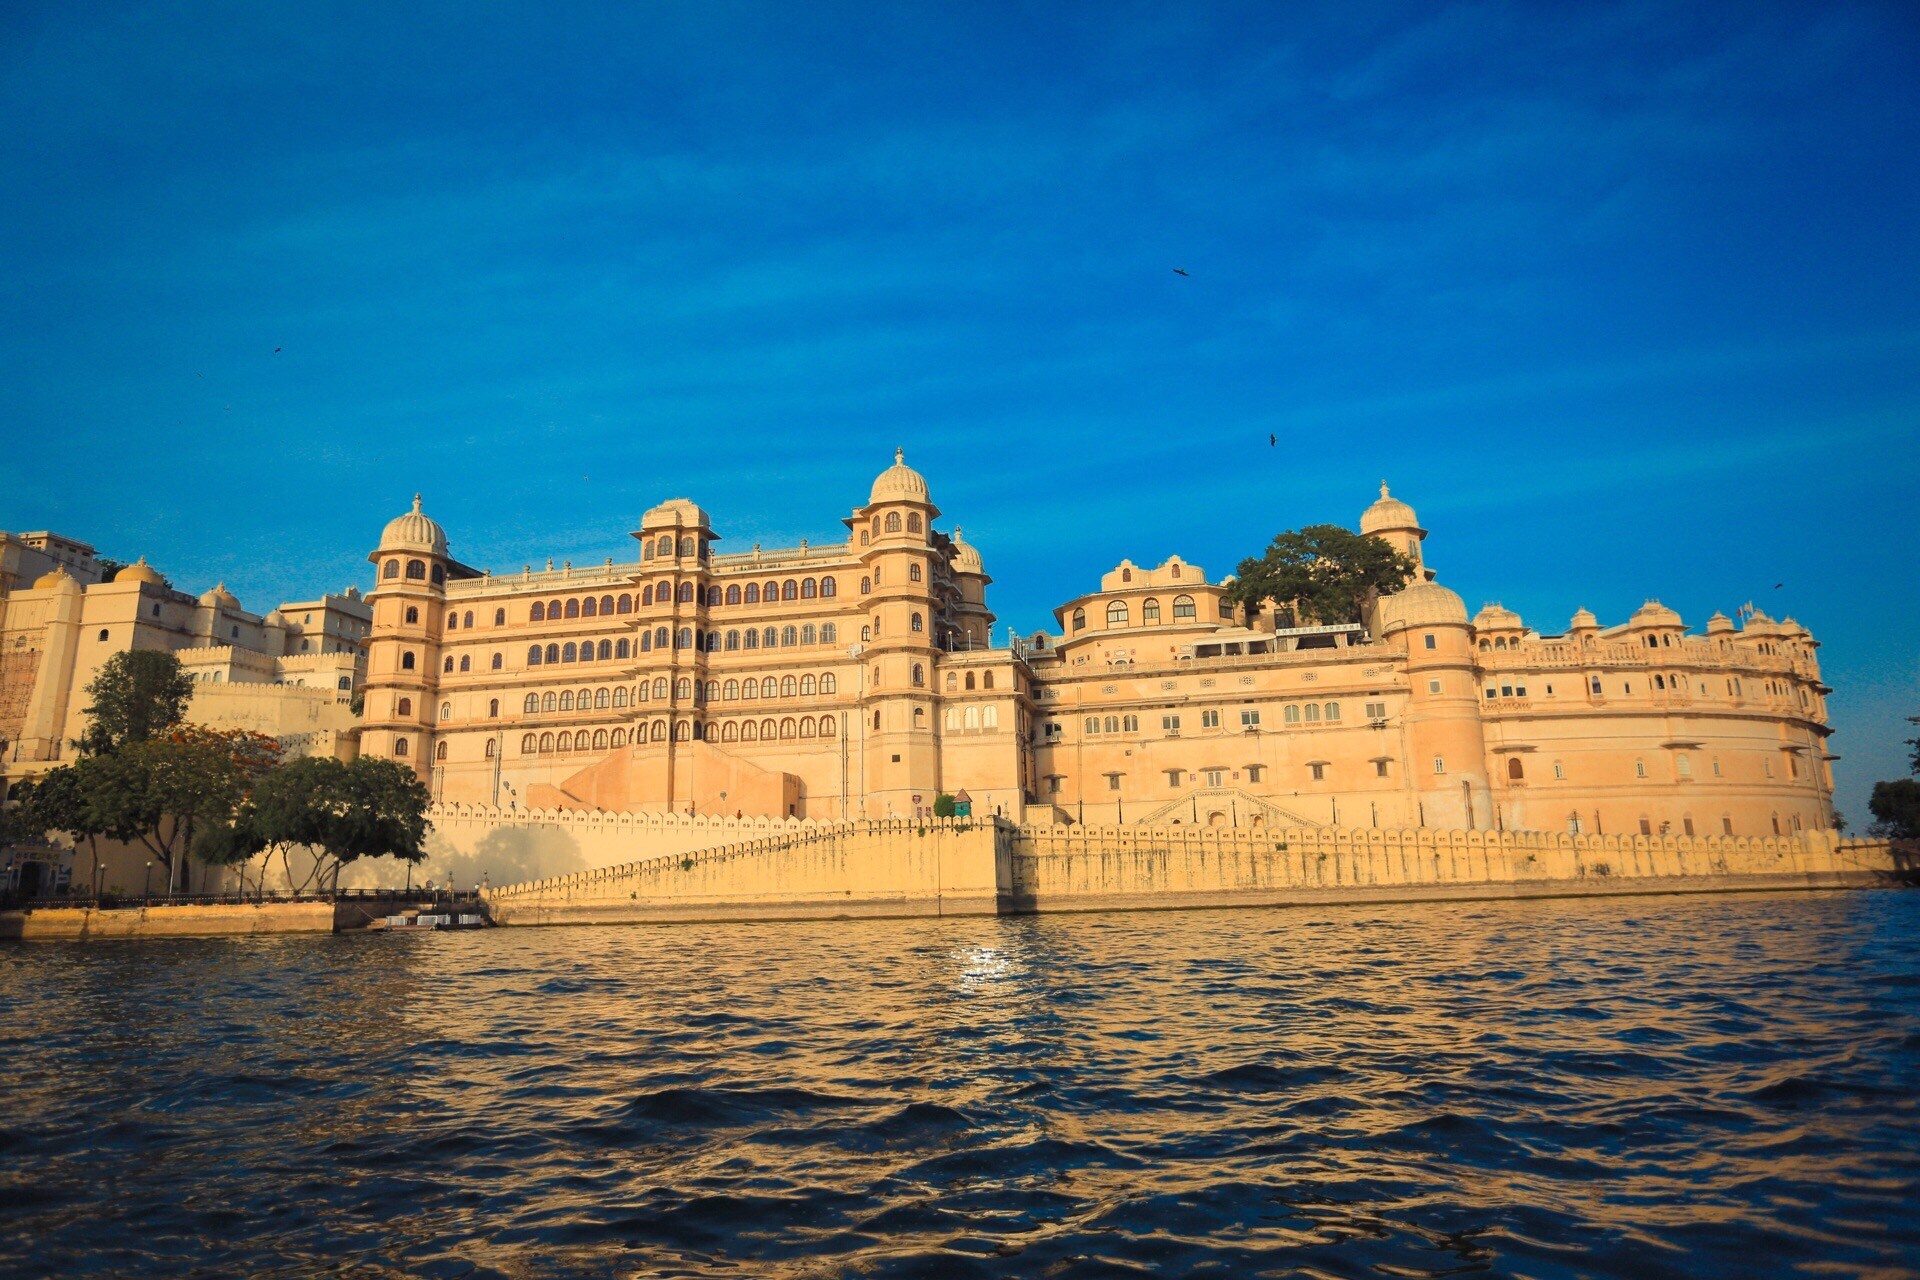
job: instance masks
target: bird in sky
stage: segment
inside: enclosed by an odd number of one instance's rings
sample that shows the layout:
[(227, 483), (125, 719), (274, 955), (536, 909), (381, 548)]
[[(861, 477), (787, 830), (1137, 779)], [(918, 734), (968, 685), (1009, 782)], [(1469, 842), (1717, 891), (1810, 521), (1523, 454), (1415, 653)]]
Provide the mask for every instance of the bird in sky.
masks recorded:
[(1776, 583), (1774, 589), (1778, 590), (1784, 588), (1784, 583)]
[(1270, 434), (1269, 439), (1270, 447), (1277, 445), (1277, 436), (1271, 433)]
[(281, 353), (282, 349), (281, 347), (277, 347), (273, 350), (275, 354)]
[(1184, 269), (1178, 268), (1173, 268), (1174, 273), (1184, 277), (1189, 276), (1189, 272)]

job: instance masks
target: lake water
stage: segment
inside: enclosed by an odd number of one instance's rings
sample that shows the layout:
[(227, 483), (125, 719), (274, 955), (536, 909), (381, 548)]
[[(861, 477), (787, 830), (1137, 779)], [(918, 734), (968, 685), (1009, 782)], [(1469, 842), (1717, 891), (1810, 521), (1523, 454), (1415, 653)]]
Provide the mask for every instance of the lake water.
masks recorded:
[(19, 945), (0, 949), (0, 1273), (41, 1276), (1368, 1276), (1898, 1276), (1920, 1271), (1920, 892), (1883, 892), (909, 921), (498, 930), (464, 934)]

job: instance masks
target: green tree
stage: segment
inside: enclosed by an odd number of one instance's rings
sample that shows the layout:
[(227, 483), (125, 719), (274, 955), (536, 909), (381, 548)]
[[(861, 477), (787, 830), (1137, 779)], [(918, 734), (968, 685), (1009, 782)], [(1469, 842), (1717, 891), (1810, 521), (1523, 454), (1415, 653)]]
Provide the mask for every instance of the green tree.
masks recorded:
[(955, 816), (956, 808), (956, 801), (953, 795), (945, 793), (938, 794), (933, 804), (933, 813), (936, 818), (950, 818)]
[[(1899, 839), (1920, 839), (1920, 779), (1920, 746), (1920, 735), (1904, 742), (1914, 749), (1909, 762), (1910, 772), (1915, 776), (1910, 778), (1876, 782), (1869, 800), (1869, 809), (1875, 820), (1869, 829), (1874, 835)], [(1920, 726), (1920, 717), (1909, 717), (1909, 722)]]
[(92, 791), (102, 785), (101, 764), (97, 757), (83, 757), (72, 764), (55, 768), (17, 793), (8, 839), (37, 843), (47, 840), (54, 833), (68, 834), (77, 846), (84, 841), (92, 858), (88, 884), (96, 880), (99, 867), (98, 838), (128, 838), (120, 831), (103, 829), (96, 820), (91, 804)]
[(1262, 556), (1243, 560), (1226, 595), (1230, 602), (1246, 606), (1250, 617), (1271, 606), (1285, 625), (1340, 624), (1360, 621), (1368, 604), (1378, 595), (1397, 589), (1418, 571), (1413, 562), (1380, 539), (1361, 535), (1336, 525), (1316, 525), (1277, 535)]
[[(387, 760), (363, 757), (347, 764), (331, 758), (305, 758), (287, 762), (263, 776), (234, 816), (218, 831), (204, 834), (200, 843), (208, 857), (238, 863), (264, 850), (268, 858), (280, 855), (290, 887), (300, 892), (312, 887), (336, 887), (343, 866), (364, 857), (394, 856), (416, 863), (425, 859), (424, 837), (429, 827), (425, 814), (431, 796), (413, 771)], [(314, 859), (303, 876), (295, 873), (292, 852), (303, 847)]]
[(165, 736), (133, 742), (95, 759), (95, 783), (86, 789), (86, 819), (96, 830), (144, 846), (167, 869), (169, 885), (173, 884), (182, 859), (194, 848), (196, 831), (206, 826), (233, 825), (258, 781), (274, 767), (281, 749), (273, 738), (243, 730), (213, 730), (198, 726), (181, 726)]
[(92, 700), (84, 711), (90, 723), (81, 740), (82, 749), (91, 754), (106, 754), (133, 743), (147, 741), (181, 723), (194, 686), (172, 653), (153, 650), (129, 650), (111, 655), (85, 690)]

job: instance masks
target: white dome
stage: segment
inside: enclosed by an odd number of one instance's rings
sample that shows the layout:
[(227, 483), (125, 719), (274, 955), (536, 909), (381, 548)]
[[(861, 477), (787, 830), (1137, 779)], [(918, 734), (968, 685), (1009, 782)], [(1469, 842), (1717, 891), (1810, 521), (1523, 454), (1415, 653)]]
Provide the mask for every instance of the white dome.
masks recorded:
[(198, 597), (198, 603), (203, 606), (214, 607), (239, 608), (239, 602), (228, 590), (222, 582)]
[(420, 552), (443, 557), (447, 554), (448, 543), (443, 529), (438, 523), (421, 512), (421, 495), (416, 494), (410, 511), (389, 522), (383, 532), (380, 542), (380, 551), (400, 550)]
[(1380, 497), (1362, 513), (1360, 524), (1360, 533), (1369, 534), (1391, 530), (1419, 529), (1417, 515), (1408, 504), (1391, 496), (1386, 482), (1382, 481), (1380, 488)]
[(641, 526), (643, 530), (652, 530), (661, 527), (678, 528), (711, 529), (708, 513), (688, 498), (673, 498), (650, 509), (643, 514)]
[(886, 502), (903, 501), (930, 504), (929, 488), (924, 476), (904, 464), (904, 449), (896, 449), (895, 464), (876, 477), (870, 495), (870, 505)]
[(1463, 601), (1459, 595), (1434, 581), (1415, 582), (1378, 602), (1382, 634), (1406, 627), (1443, 624), (1468, 625), (1468, 615)]

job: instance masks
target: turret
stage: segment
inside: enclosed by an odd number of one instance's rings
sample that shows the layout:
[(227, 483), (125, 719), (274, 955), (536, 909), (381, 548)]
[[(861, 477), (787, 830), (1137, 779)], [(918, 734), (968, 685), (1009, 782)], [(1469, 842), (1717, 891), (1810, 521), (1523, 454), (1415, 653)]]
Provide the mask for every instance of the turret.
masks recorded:
[(424, 778), (429, 774), (446, 580), (451, 566), (447, 539), (441, 526), (422, 512), (420, 495), (415, 494), (411, 510), (389, 522), (369, 560), (376, 565), (376, 584), (370, 598), (373, 609), (363, 715), (362, 752), (406, 761)]
[(1417, 515), (1410, 505), (1391, 496), (1387, 483), (1383, 480), (1380, 486), (1379, 498), (1362, 513), (1359, 531), (1364, 535), (1377, 537), (1414, 562), (1424, 579), (1431, 580), (1435, 574), (1425, 568), (1422, 547), (1427, 531), (1419, 526)]
[(904, 450), (896, 450), (895, 463), (876, 478), (867, 504), (854, 515), (866, 589), (862, 634), (865, 695), (863, 725), (869, 737), (867, 792), (882, 809), (902, 817), (930, 804), (939, 779), (934, 672), (938, 654), (939, 600), (935, 593), (936, 554), (930, 525), (938, 515), (924, 477), (904, 463)]
[(1384, 640), (1406, 646), (1409, 699), (1403, 721), (1406, 738), (1406, 781), (1417, 802), (1421, 826), (1476, 830), (1496, 825), (1485, 769), (1486, 752), (1471, 624), (1460, 596), (1433, 581), (1419, 581), (1378, 601), (1375, 607), (1375, 632)]

